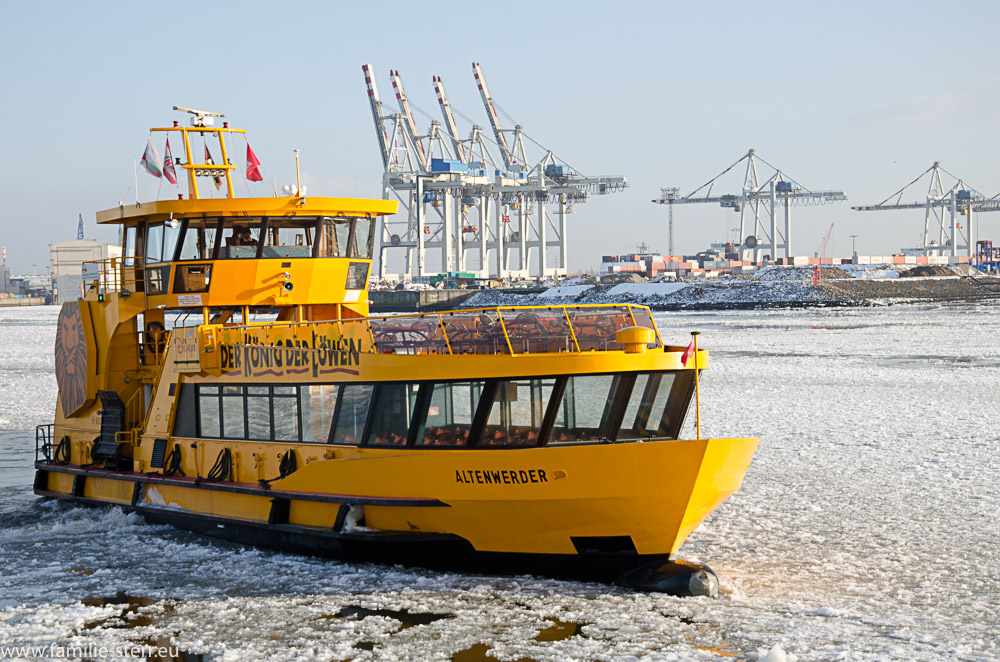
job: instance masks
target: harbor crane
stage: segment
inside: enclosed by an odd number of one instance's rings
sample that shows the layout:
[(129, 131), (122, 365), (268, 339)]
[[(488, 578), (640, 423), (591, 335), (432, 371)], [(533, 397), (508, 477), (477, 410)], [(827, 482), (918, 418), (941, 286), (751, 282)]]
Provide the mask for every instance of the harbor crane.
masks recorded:
[[(526, 135), (517, 124), (509, 141), (500, 121), (479, 63), (473, 63), (473, 71), (496, 142), (491, 146), (481, 127), (474, 125), (467, 140), (462, 140), (440, 75), (432, 78), (444, 123), (433, 120), (427, 133), (419, 135), (411, 103), (405, 92), (399, 70), (389, 71), (400, 113), (388, 113), (380, 100), (372, 66), (365, 63), (363, 69), (384, 168), (382, 197), (396, 196), (402, 205), (396, 217), (383, 217), (379, 233), (380, 277), (385, 278), (388, 250), (405, 250), (405, 278), (427, 276), (426, 255), (440, 251), (440, 271), (468, 271), (469, 257), (478, 254), (477, 276), (505, 278), (509, 276), (542, 278), (566, 273), (568, 258), (566, 238), (567, 215), (590, 195), (611, 193), (628, 187), (625, 177), (586, 177)], [(545, 153), (536, 161), (529, 160), (525, 137)], [(558, 263), (550, 266), (547, 253), (553, 248), (558, 250)], [(555, 219), (545, 207), (556, 204)], [(512, 254), (516, 249), (518, 260), (515, 267)], [(491, 149), (499, 152), (499, 159), (492, 156)], [(534, 264), (529, 258), (529, 251), (535, 254)]]
[[(948, 254), (957, 257), (959, 249), (964, 249), (969, 257), (975, 256), (974, 213), (1000, 211), (1000, 201), (995, 197), (989, 199), (943, 168), (937, 160), (933, 165), (908, 184), (876, 205), (851, 207), (856, 211), (871, 211), (921, 209), (925, 211), (923, 238), (922, 245), (912, 249), (902, 249), (906, 252), (935, 256)], [(930, 174), (927, 194), (924, 201), (902, 202), (903, 192)], [(942, 182), (942, 171), (956, 182), (947, 190)], [(937, 241), (931, 239), (931, 233), (936, 228), (938, 235)], [(966, 217), (964, 225), (958, 221), (962, 216)]]
[[(795, 205), (832, 203), (847, 200), (846, 193), (838, 190), (810, 190), (765, 161), (751, 148), (741, 158), (697, 189), (685, 196), (678, 195), (676, 188), (662, 188), (660, 198), (652, 200), (652, 203), (673, 205), (680, 204), (714, 203), (740, 214), (739, 243), (740, 252), (753, 259), (759, 260), (766, 255), (775, 260), (779, 248), (783, 248), (787, 257), (792, 257), (792, 229), (790, 208)], [(745, 161), (746, 167), (742, 191), (734, 194), (712, 195), (712, 190), (717, 180)], [(758, 161), (774, 171), (768, 179), (761, 181), (758, 172)], [(784, 208), (784, 230), (779, 230), (777, 218), (780, 206)]]
[(834, 229), (835, 224), (831, 223), (830, 227), (825, 237), (821, 243), (818, 251), (816, 252), (815, 257), (820, 258), (825, 258), (827, 250), (831, 241)]

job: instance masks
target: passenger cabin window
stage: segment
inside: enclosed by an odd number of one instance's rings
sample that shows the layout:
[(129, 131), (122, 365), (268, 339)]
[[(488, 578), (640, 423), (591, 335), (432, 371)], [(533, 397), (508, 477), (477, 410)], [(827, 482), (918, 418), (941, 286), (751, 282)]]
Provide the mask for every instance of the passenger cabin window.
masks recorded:
[(473, 421), (483, 388), (483, 382), (454, 382), (429, 384), (424, 387), (430, 391), (425, 411), (418, 412), (416, 442), (417, 446), (436, 446), (451, 447), (468, 445)]
[(610, 375), (568, 376), (562, 400), (559, 404), (549, 442), (551, 444), (570, 442), (593, 441), (611, 438), (610, 420), (613, 412), (614, 397), (621, 378)]
[(362, 438), (375, 385), (369, 384), (348, 384), (343, 386), (340, 398), (332, 442), (340, 444), (358, 444)]
[(412, 415), (419, 388), (413, 384), (381, 384), (376, 391), (375, 407), (372, 420), (371, 430), (368, 437), (368, 444), (378, 446), (407, 446)]
[(222, 386), (222, 429), (221, 434), (222, 438), (245, 439), (247, 435), (246, 417), (243, 386)]
[(555, 383), (554, 379), (534, 379), (530, 380), (500, 380), (496, 385), (496, 393), (486, 423), (481, 444), (487, 446), (533, 446), (539, 443), (539, 430)]
[(199, 437), (269, 441), (300, 441), (298, 386), (234, 385), (218, 386), (198, 385), (198, 424), (197, 429)]
[(325, 443), (329, 441), (331, 430), (331, 421), (336, 408), (340, 386), (336, 385), (301, 385), (302, 433), (303, 441)]
[(617, 436), (617, 440), (627, 440), (658, 437), (676, 439), (679, 434), (692, 392), (693, 377), (690, 371), (667, 373), (651, 373), (639, 375), (636, 379), (620, 430)]

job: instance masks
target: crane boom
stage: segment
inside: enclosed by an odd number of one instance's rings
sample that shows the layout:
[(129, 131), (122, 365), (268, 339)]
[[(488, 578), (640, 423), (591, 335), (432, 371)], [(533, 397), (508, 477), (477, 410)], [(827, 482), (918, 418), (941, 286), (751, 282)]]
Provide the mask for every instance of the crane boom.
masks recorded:
[(493, 102), (491, 98), (479, 63), (473, 62), (473, 69), (478, 88), (481, 94), (483, 102), (506, 168), (510, 171), (513, 161), (512, 156), (505, 137), (500, 126), (496, 111)]
[(828, 248), (833, 232), (835, 223), (831, 223), (829, 230), (824, 239), (822, 243), (819, 251), (817, 257), (822, 258), (826, 258), (826, 252)]
[(442, 78), (434, 75), (433, 80), (435, 89), (447, 130), (451, 137), (456, 156), (462, 163), (468, 163), (464, 148), (459, 137), (457, 126), (444, 88)]
[(417, 139), (417, 126), (404, 90), (398, 70), (390, 71), (393, 86), (404, 121), (404, 126), (412, 143), (417, 147), (417, 158), (422, 170), (427, 171), (427, 157), (423, 143)]
[(369, 99), (375, 125), (384, 167), (387, 168), (390, 160), (390, 154), (388, 146), (388, 132), (386, 123), (382, 111), (382, 103), (379, 97), (374, 77), (374, 73), (370, 64), (365, 64), (361, 67), (364, 73), (367, 86)]

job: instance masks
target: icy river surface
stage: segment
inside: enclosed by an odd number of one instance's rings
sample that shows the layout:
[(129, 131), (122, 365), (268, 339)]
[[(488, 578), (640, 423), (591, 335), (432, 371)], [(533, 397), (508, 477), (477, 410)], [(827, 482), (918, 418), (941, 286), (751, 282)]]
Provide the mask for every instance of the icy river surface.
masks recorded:
[[(1000, 427), (1000, 329), (997, 305), (899, 306), (885, 308), (656, 314), (663, 336), (670, 344), (687, 344), (690, 330), (701, 330), (700, 345), (711, 351), (711, 364), (702, 381), (702, 433), (706, 436), (760, 436), (761, 443), (740, 491), (708, 518), (680, 549), (679, 558), (709, 563), (722, 578), (720, 598), (679, 598), (528, 576), (494, 577), (342, 563), (240, 547), (153, 525), (119, 511), (81, 508), (37, 500), (31, 492), (35, 424), (51, 421), (56, 396), (52, 354), (57, 307), (0, 309), (0, 659), (13, 653), (6, 646), (44, 645), (43, 657), (104, 648), (111, 657), (130, 645), (170, 647), (159, 659), (198, 660), (754, 660), (1000, 660)], [(685, 433), (694, 435), (692, 411)]]

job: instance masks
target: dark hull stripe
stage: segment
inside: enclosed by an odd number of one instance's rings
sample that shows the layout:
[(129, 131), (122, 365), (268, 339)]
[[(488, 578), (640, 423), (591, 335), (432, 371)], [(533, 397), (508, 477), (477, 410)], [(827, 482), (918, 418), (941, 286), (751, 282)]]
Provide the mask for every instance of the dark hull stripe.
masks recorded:
[(194, 477), (166, 477), (155, 474), (142, 474), (130, 472), (119, 472), (102, 469), (61, 465), (45, 462), (36, 462), (36, 470), (140, 483), (145, 484), (175, 486), (276, 498), (282, 498), (291, 500), (332, 503), (346, 503), (357, 505), (414, 507), (449, 507), (449, 504), (436, 499), (424, 498), (375, 497), (357, 495), (329, 494), (268, 489), (249, 483), (210, 482), (202, 480), (199, 484)]

